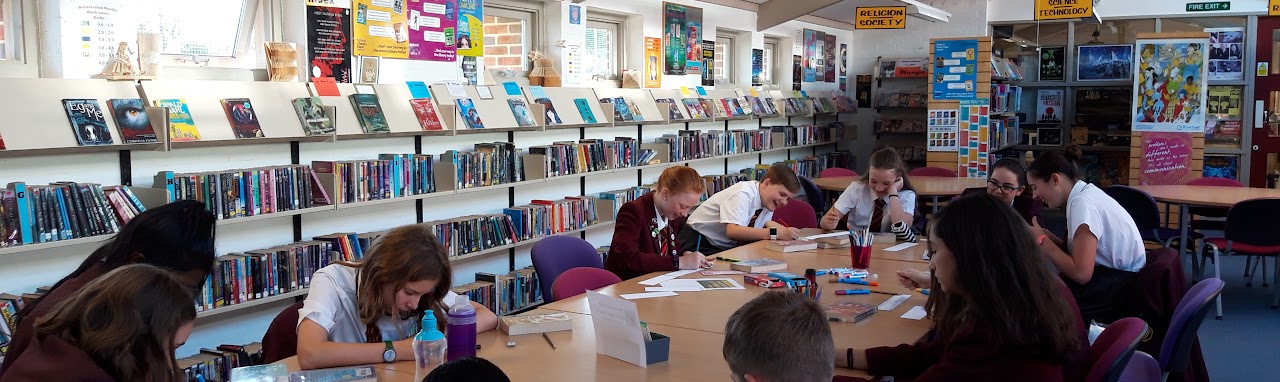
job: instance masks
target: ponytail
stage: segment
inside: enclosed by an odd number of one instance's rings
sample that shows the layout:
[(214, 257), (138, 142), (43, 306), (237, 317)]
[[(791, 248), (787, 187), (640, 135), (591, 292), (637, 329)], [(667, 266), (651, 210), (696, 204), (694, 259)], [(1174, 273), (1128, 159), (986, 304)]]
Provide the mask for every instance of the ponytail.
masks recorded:
[(1083, 172), (1077, 164), (1083, 156), (1080, 147), (1076, 145), (1072, 145), (1065, 148), (1064, 152), (1051, 151), (1043, 152), (1028, 166), (1027, 171), (1028, 176), (1041, 180), (1047, 180), (1054, 173), (1060, 174), (1068, 178), (1073, 182), (1083, 178)]

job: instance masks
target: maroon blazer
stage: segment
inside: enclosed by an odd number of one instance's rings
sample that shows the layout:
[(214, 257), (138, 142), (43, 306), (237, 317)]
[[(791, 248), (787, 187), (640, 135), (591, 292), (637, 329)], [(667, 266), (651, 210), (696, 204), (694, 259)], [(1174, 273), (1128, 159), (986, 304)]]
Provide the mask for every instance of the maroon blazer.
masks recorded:
[(37, 304), (28, 306), (24, 309), (26, 312), (14, 331), (9, 348), (5, 355), (5, 362), (0, 365), (0, 377), (7, 375), (10, 367), (15, 364), (15, 360), (31, 345), (34, 335), (34, 326), (37, 319), (53, 311), (59, 304), (73, 296), (88, 283), (106, 273), (107, 269), (99, 264), (89, 268), (81, 274), (67, 279), (51, 291)]
[[(624, 204), (619, 211), (615, 220), (614, 232), (606, 263), (605, 268), (625, 280), (637, 277), (654, 272), (676, 271), (681, 247), (676, 236), (685, 223), (685, 218), (670, 219), (666, 228), (659, 232), (657, 228), (653, 193), (648, 193), (633, 201)], [(667, 253), (661, 253), (665, 242)]]
[(44, 336), (29, 341), (20, 357), (8, 358), (12, 355), (6, 355), (5, 365), (10, 365), (4, 375), (0, 376), (0, 382), (26, 382), (30, 381), (53, 382), (112, 382), (117, 381), (103, 369), (87, 354), (75, 346), (56, 336)]

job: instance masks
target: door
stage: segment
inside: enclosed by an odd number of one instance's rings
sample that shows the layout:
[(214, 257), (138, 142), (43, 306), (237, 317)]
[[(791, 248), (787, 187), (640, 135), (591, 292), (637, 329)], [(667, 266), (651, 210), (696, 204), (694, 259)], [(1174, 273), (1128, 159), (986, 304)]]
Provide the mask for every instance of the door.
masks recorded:
[(1252, 129), (1252, 145), (1250, 149), (1250, 161), (1249, 178), (1251, 187), (1268, 187), (1268, 175), (1277, 173), (1280, 169), (1280, 161), (1277, 157), (1280, 153), (1280, 17), (1259, 17), (1258, 22), (1257, 45), (1257, 61), (1269, 65), (1266, 76), (1255, 76), (1255, 100), (1263, 102), (1263, 122)]

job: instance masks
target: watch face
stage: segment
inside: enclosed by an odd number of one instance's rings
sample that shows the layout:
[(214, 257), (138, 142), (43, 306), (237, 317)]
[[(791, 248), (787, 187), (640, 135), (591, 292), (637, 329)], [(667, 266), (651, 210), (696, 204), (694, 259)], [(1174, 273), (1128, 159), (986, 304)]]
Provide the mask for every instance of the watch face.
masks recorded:
[(396, 356), (396, 352), (392, 349), (387, 349), (389, 350), (384, 351), (383, 356), (384, 361), (389, 363), (395, 361)]

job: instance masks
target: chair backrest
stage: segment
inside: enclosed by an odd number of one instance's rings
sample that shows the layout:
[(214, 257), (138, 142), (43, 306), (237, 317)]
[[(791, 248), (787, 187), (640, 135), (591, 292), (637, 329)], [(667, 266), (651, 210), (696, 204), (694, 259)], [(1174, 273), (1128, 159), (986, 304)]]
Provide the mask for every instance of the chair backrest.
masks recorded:
[(921, 176), (944, 177), (957, 177), (957, 173), (954, 171), (949, 169), (938, 167), (921, 167), (909, 171), (908, 176)]
[(552, 286), (555, 280), (560, 274), (569, 269), (579, 267), (586, 267), (603, 268), (603, 263), (599, 254), (590, 243), (577, 237), (562, 235), (557, 235), (543, 239), (534, 245), (531, 251), (531, 260), (538, 275), (541, 292), (544, 300), (552, 297)]
[(1162, 382), (1162, 372), (1158, 362), (1150, 355), (1141, 351), (1135, 351), (1132, 355), (1128, 363), (1125, 367), (1119, 379), (1122, 382)]
[(299, 310), (303, 307), (304, 302), (298, 302), (286, 308), (277, 315), (270, 324), (262, 340), (263, 364), (268, 364), (297, 355), (297, 329), (299, 322)]
[(966, 196), (986, 194), (988, 189), (985, 187), (970, 187), (972, 188), (967, 188), (962, 191), (961, 195), (962, 197)]
[(1191, 355), (1194, 343), (1198, 336), (1198, 330), (1205, 317), (1214, 305), (1214, 301), (1219, 297), (1224, 286), (1224, 282), (1217, 278), (1208, 278), (1194, 285), (1181, 300), (1175, 309), (1167, 332), (1160, 350), (1159, 359), (1161, 369), (1166, 372), (1181, 372), (1185, 370)]
[(1225, 238), (1232, 241), (1257, 246), (1280, 246), (1280, 235), (1275, 234), (1274, 225), (1270, 224), (1280, 211), (1280, 199), (1252, 199), (1240, 202), (1231, 207), (1227, 214), (1227, 221), (1224, 233)]
[(1245, 187), (1245, 185), (1238, 181), (1230, 179), (1213, 177), (1203, 177), (1201, 178), (1197, 178), (1187, 182), (1187, 185), (1200, 186), (1236, 187)]
[(831, 167), (821, 171), (818, 176), (819, 178), (836, 177), (848, 176), (855, 177), (860, 176), (856, 171), (844, 168), (835, 167)]
[(785, 205), (775, 210), (772, 219), (773, 221), (778, 222), (790, 227), (801, 228), (817, 228), (818, 224), (815, 209), (807, 203), (792, 200)]
[(584, 293), (587, 290), (593, 290), (617, 283), (621, 281), (619, 277), (613, 273), (603, 269), (587, 267), (578, 267), (567, 270), (561, 274), (553, 284), (552, 291), (552, 295), (553, 299), (547, 302), (557, 301)]
[(825, 211), (826, 204), (824, 192), (809, 178), (802, 176), (798, 176), (798, 180), (800, 181), (804, 194), (804, 200), (816, 211)]
[(1112, 185), (1104, 189), (1105, 193), (1117, 201), (1130, 214), (1138, 228), (1143, 233), (1144, 237), (1154, 240), (1155, 236), (1155, 230), (1160, 227), (1160, 212), (1157, 202), (1147, 193), (1138, 189), (1122, 185)]
[(1103, 331), (1089, 348), (1091, 365), (1084, 381), (1089, 382), (1113, 382), (1119, 379), (1147, 328), (1146, 323), (1139, 318), (1129, 317), (1114, 322)]

